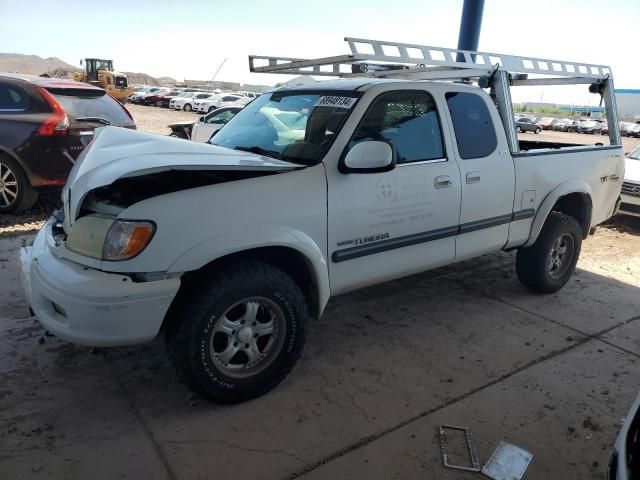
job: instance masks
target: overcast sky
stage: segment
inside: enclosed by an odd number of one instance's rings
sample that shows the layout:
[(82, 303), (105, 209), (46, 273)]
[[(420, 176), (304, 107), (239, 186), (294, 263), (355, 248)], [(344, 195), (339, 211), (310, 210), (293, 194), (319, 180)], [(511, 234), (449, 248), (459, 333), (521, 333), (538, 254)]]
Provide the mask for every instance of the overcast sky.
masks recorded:
[[(0, 0), (0, 52), (30, 54), (58, 58), (77, 66), (81, 57), (112, 58), (117, 70), (147, 73), (154, 76), (169, 76), (179, 79), (209, 79), (223, 60), (228, 59), (216, 79), (258, 84), (273, 84), (289, 77), (249, 74), (247, 57), (249, 53), (307, 58), (347, 54), (346, 36), (450, 47), (457, 46), (462, 0), (272, 0), (268, 2), (253, 0), (236, 1), (202, 0), (168, 1), (110, 0), (103, 2), (56, 0)], [(479, 50), (484, 51), (608, 65), (612, 67), (617, 88), (640, 88), (640, 66), (638, 50), (640, 46), (640, 0), (486, 0)], [(514, 102), (522, 100), (596, 104), (599, 98), (586, 93), (587, 86), (557, 88), (546, 91), (530, 87), (514, 89)]]

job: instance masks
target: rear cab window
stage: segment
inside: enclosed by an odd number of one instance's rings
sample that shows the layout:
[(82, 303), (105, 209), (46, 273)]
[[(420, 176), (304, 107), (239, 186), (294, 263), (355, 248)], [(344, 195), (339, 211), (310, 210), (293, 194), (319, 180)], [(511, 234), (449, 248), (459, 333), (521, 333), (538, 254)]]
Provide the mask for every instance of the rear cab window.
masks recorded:
[(494, 124), (486, 102), (479, 94), (467, 92), (447, 92), (445, 96), (447, 104), (452, 120), (459, 154), (462, 159), (471, 159), (487, 157), (497, 149), (497, 137)]
[(63, 107), (70, 118), (77, 119), (91, 117), (104, 119), (117, 126), (130, 125), (134, 123), (124, 108), (114, 99), (101, 90), (81, 89), (48, 89)]

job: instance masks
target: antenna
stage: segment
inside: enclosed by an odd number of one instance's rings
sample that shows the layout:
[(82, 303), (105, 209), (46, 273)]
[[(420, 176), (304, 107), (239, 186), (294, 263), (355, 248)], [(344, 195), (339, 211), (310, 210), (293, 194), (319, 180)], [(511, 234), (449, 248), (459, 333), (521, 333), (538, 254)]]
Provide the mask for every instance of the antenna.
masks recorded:
[(228, 58), (224, 58), (222, 62), (221, 62), (213, 75), (211, 79), (208, 83), (208, 86), (207, 88), (210, 92), (212, 89), (212, 85), (214, 80), (224, 64), (226, 63), (227, 59)]

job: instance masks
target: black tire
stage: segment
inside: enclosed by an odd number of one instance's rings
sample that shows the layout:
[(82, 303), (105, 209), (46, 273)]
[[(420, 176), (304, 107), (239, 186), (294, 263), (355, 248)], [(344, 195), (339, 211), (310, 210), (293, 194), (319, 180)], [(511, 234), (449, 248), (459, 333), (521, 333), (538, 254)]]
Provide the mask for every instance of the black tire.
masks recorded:
[[(560, 213), (552, 212), (547, 219), (535, 243), (530, 247), (519, 249), (516, 258), (516, 270), (519, 280), (526, 286), (535, 291), (543, 293), (553, 293), (561, 289), (568, 281), (574, 272), (580, 253), (582, 241), (582, 230), (580, 224), (574, 217)], [(565, 251), (569, 251), (563, 259), (558, 252), (562, 246), (565, 241)], [(552, 258), (559, 259), (560, 264), (555, 271), (551, 271), (557, 267), (551, 265)]]
[(26, 174), (20, 165), (12, 158), (6, 155), (0, 155), (0, 214), (15, 213), (19, 213), (32, 207), (38, 199), (38, 192), (32, 187)]
[(539, 128), (535, 129), (534, 133), (537, 134), (538, 134), (542, 131), (540, 130), (542, 129)]
[(521, 133), (521, 128), (520, 126), (516, 126), (516, 133)]
[(188, 103), (183, 106), (183, 110), (187, 112), (191, 112), (193, 110), (191, 104)]
[[(262, 395), (277, 386), (289, 373), (297, 361), (303, 348), (309, 315), (303, 294), (295, 282), (280, 270), (266, 263), (248, 260), (235, 263), (188, 289), (186, 293), (170, 311), (166, 333), (166, 339), (169, 356), (173, 362), (179, 377), (195, 392), (208, 399), (220, 403), (239, 403)], [(260, 307), (263, 315), (277, 312), (270, 317), (272, 325), (280, 325), (265, 343), (265, 353), (256, 352), (266, 356), (249, 368), (249, 342), (253, 342), (251, 348), (259, 348), (260, 337), (252, 330), (258, 322)], [(254, 310), (254, 316), (242, 327), (249, 312), (249, 303), (262, 305)], [(239, 326), (230, 335), (229, 317)], [(235, 348), (225, 361), (220, 358), (231, 348)], [(238, 369), (237, 359), (247, 362)], [(238, 318), (237, 308), (246, 308)]]
[(161, 100), (157, 100), (155, 103), (155, 106), (158, 107), (162, 107), (162, 102)]
[(216, 107), (212, 106), (211, 105), (208, 109), (207, 113), (210, 113), (216, 110)]

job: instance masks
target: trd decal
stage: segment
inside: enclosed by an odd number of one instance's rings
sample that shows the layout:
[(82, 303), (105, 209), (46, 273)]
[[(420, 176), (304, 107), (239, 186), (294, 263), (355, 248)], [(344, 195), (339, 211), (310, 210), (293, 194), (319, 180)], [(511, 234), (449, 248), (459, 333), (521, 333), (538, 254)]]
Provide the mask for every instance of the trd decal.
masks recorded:
[(337, 242), (337, 247), (353, 246), (357, 246), (377, 241), (384, 240), (388, 239), (390, 237), (389, 233), (381, 233), (379, 234), (371, 235), (353, 239), (349, 240), (341, 241)]

